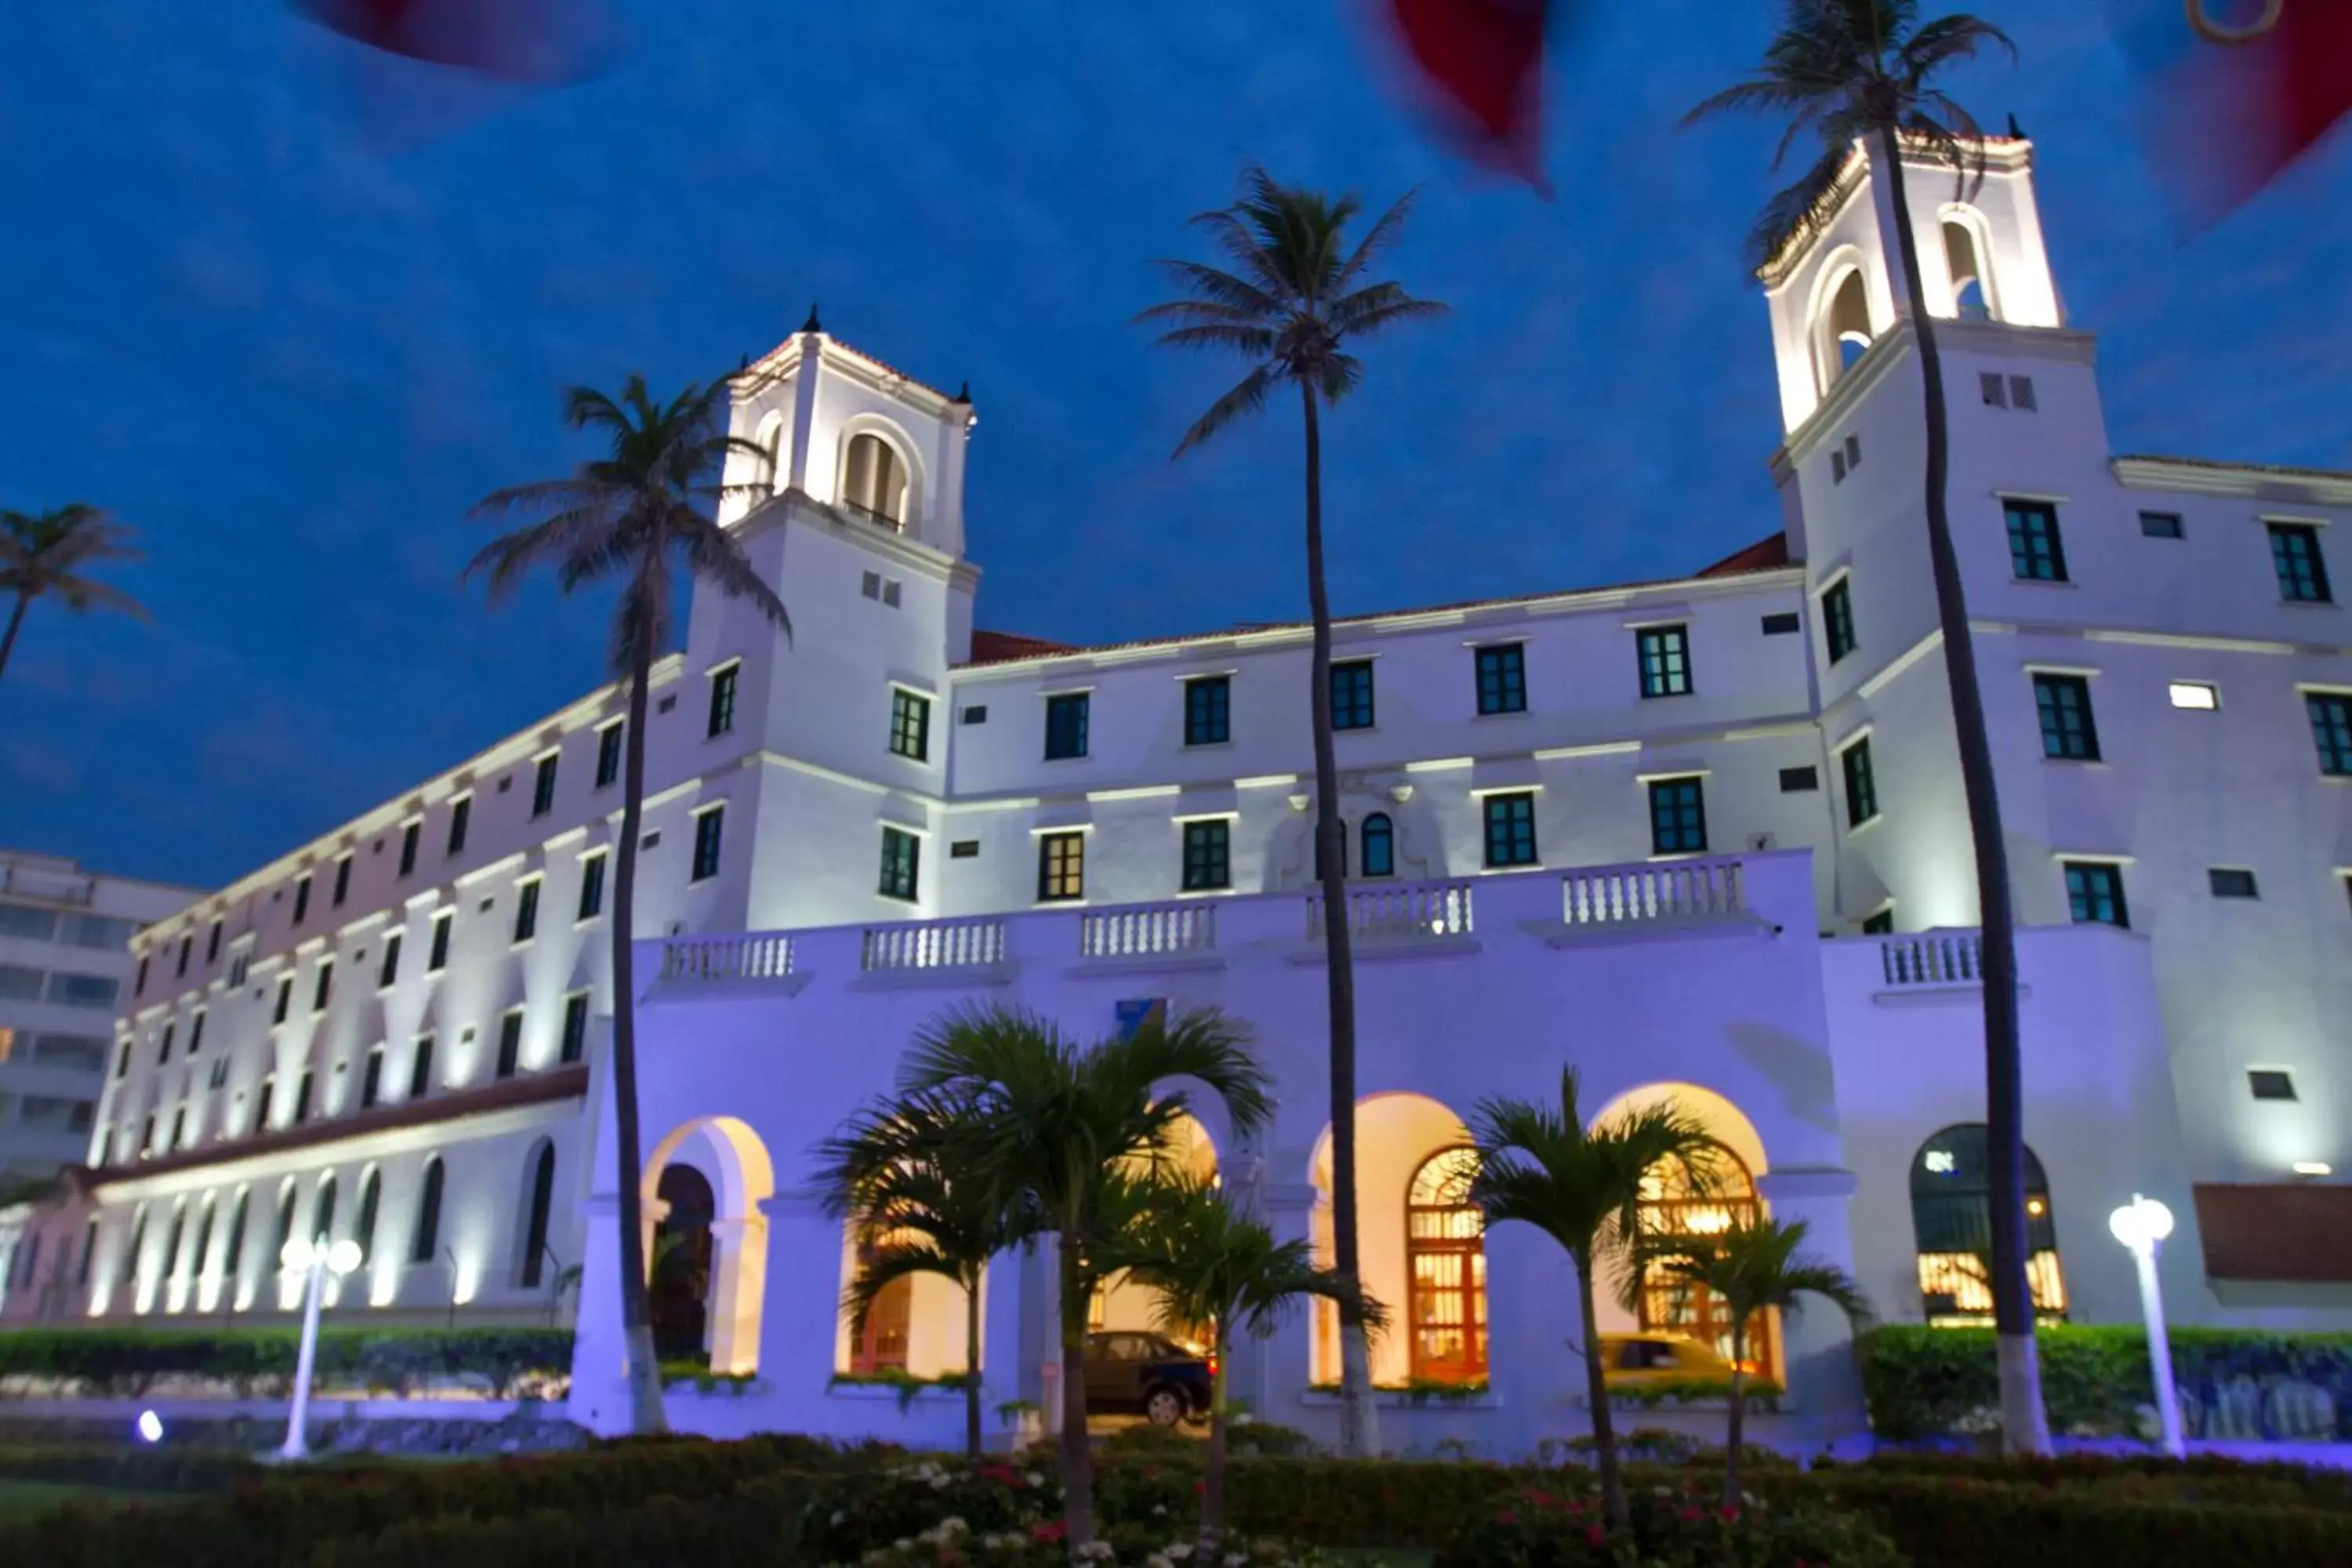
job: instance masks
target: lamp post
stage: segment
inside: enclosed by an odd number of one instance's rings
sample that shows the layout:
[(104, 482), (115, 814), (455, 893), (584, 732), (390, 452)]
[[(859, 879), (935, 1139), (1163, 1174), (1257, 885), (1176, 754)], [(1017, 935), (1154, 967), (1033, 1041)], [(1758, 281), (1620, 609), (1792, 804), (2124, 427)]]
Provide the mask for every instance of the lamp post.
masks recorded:
[(278, 1455), (282, 1460), (298, 1461), (308, 1458), (307, 1420), (325, 1276), (331, 1272), (340, 1277), (356, 1270), (362, 1259), (360, 1247), (351, 1239), (331, 1242), (324, 1233), (311, 1241), (290, 1238), (281, 1251), (281, 1263), (288, 1271), (302, 1271), (306, 1276), (303, 1320), (287, 1437)]
[(2185, 1447), (2170, 1358), (2157, 1262), (2161, 1244), (2172, 1233), (2175, 1219), (2168, 1205), (2136, 1193), (2131, 1203), (2112, 1212), (2108, 1226), (2116, 1239), (2132, 1251), (2136, 1263), (2164, 1450), (2174, 1458), (2183, 1457)]

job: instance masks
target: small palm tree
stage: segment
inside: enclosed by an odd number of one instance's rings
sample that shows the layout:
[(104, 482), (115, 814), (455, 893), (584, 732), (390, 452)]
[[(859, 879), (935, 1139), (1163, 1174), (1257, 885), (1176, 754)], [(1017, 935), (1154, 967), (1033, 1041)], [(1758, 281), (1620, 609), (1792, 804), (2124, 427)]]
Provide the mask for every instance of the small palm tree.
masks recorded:
[(1316, 1267), (1307, 1240), (1278, 1242), (1264, 1225), (1238, 1212), (1212, 1183), (1181, 1176), (1161, 1184), (1111, 1258), (1135, 1281), (1155, 1293), (1161, 1327), (1178, 1334), (1202, 1324), (1213, 1326), (1212, 1402), (1197, 1552), (1201, 1562), (1212, 1562), (1223, 1534), (1226, 1449), (1227, 1374), (1235, 1325), (1257, 1338), (1268, 1338), (1301, 1302), (1312, 1298), (1349, 1302), (1357, 1318), (1376, 1330), (1386, 1325), (1385, 1310), (1340, 1272)]
[(1568, 1253), (1578, 1272), (1582, 1345), (1606, 1520), (1614, 1528), (1631, 1529), (1605, 1378), (1595, 1299), (1596, 1270), (1604, 1262), (1637, 1266), (1640, 1209), (1646, 1177), (1678, 1176), (1696, 1193), (1711, 1190), (1717, 1149), (1700, 1124), (1668, 1104), (1622, 1110), (1604, 1123), (1587, 1129), (1580, 1116), (1577, 1071), (1563, 1068), (1558, 1107), (1508, 1099), (1484, 1100), (1472, 1116), (1472, 1129), (1478, 1165), (1470, 1186), (1470, 1201), (1483, 1211), (1488, 1224), (1524, 1222), (1552, 1237)]
[(1723, 1301), (1730, 1325), (1732, 1365), (1724, 1504), (1735, 1510), (1740, 1503), (1739, 1472), (1746, 1400), (1745, 1365), (1749, 1327), (1758, 1314), (1769, 1310), (1794, 1313), (1802, 1296), (1819, 1296), (1841, 1309), (1858, 1331), (1873, 1315), (1861, 1287), (1842, 1268), (1799, 1251), (1810, 1229), (1806, 1223), (1735, 1217), (1728, 1228), (1711, 1236), (1681, 1236), (1655, 1238), (1643, 1246), (1643, 1268), (1628, 1273), (1629, 1288), (1638, 1289), (1644, 1273), (1695, 1291), (1711, 1292)]
[(1138, 1207), (1138, 1185), (1173, 1163), (1175, 1130), (1189, 1112), (1188, 1092), (1164, 1087), (1175, 1079), (1192, 1079), (1222, 1100), (1234, 1137), (1250, 1136), (1271, 1115), (1267, 1076), (1247, 1053), (1247, 1030), (1212, 1009), (1185, 1012), (1121, 1037), (1082, 1047), (1042, 1015), (995, 1005), (951, 1011), (919, 1032), (901, 1073), (902, 1089), (911, 1095), (946, 1094), (962, 1107), (940, 1157), (952, 1168), (971, 1172), (1009, 1207), (1028, 1210), (1037, 1231), (1055, 1236), (1063, 1410), (1059, 1451), (1070, 1544), (1087, 1545), (1095, 1536), (1084, 1369), (1088, 1306), (1095, 1286), (1116, 1270), (1114, 1254)]
[(631, 375), (617, 400), (583, 385), (566, 392), (565, 422), (604, 440), (605, 450), (567, 477), (498, 490), (477, 506), (474, 516), (531, 520), (478, 551), (464, 575), (487, 574), (492, 602), (509, 596), (534, 566), (551, 566), (564, 592), (613, 577), (622, 584), (609, 645), (612, 668), (627, 691), (624, 808), (619, 830), (610, 932), (614, 1022), (612, 1048), (622, 1273), (620, 1290), (634, 1430), (655, 1433), (667, 1428), (647, 1304), (647, 1264), (644, 1246), (634, 1010), (635, 876), (645, 796), (645, 741), (652, 661), (670, 637), (672, 588), (680, 571), (751, 604), (788, 637), (792, 627), (783, 604), (747, 559), (736, 539), (709, 515), (727, 489), (719, 479), (729, 453), (756, 451), (752, 443), (727, 435), (727, 384), (690, 384), (666, 405), (652, 398), (641, 375)]
[[(1322, 521), (1320, 411), (1358, 386), (1364, 370), (1351, 345), (1397, 323), (1443, 313), (1444, 304), (1412, 298), (1397, 282), (1370, 280), (1366, 268), (1400, 234), (1413, 198), (1400, 198), (1350, 247), (1346, 232), (1361, 207), (1353, 195), (1337, 198), (1276, 183), (1263, 169), (1252, 168), (1235, 205), (1194, 217), (1234, 270), (1181, 259), (1161, 262), (1186, 296), (1146, 310), (1139, 320), (1168, 323), (1161, 344), (1231, 352), (1251, 363), (1249, 372), (1193, 423), (1175, 450), (1180, 458), (1288, 385), (1299, 392), (1305, 435), (1305, 552), (1311, 623), (1310, 710), (1315, 773), (1317, 868), (1322, 890), (1328, 995), (1335, 1260), (1339, 1274), (1359, 1279), (1355, 1121), (1355, 1004), (1330, 689), (1331, 635)], [(1365, 1325), (1342, 1303), (1341, 1450), (1353, 1458), (1377, 1451)]]
[(1982, 176), (1983, 134), (1972, 116), (1935, 84), (1945, 68), (1993, 48), (2016, 56), (2013, 43), (1996, 26), (1963, 14), (1920, 23), (1916, 0), (1785, 0), (1781, 24), (1757, 74), (1698, 104), (1684, 123), (1733, 110), (1788, 116), (1781, 153), (1806, 130), (1817, 132), (1822, 154), (1802, 177), (1769, 200), (1750, 238), (1751, 259), (1759, 263), (1815, 236), (1832, 213), (1836, 182), (1857, 143), (1866, 143), (1890, 193), (1908, 321), (1917, 344), (1927, 423), (1923, 510), (1980, 900), (1991, 1240), (1996, 1263), (1991, 1282), (2003, 1407), (2004, 1447), (2012, 1454), (2047, 1449), (2027, 1266), (2021, 1048), (2011, 891), (1990, 746), (1967, 603), (1948, 515), (1948, 413), (1937, 331), (1927, 308), (1901, 154), (1905, 146), (1950, 168), (1963, 190)]
[(967, 1452), (976, 1458), (982, 1453), (982, 1281), (989, 1261), (1032, 1234), (1031, 1210), (1008, 1205), (987, 1183), (985, 1171), (958, 1169), (955, 1155), (969, 1145), (957, 1136), (961, 1107), (939, 1094), (916, 1094), (881, 1101), (863, 1111), (819, 1148), (819, 1183), (830, 1211), (877, 1240), (843, 1299), (853, 1337), (862, 1336), (875, 1304), (889, 1286), (922, 1274), (944, 1277), (962, 1289), (966, 1308), (965, 1404)]
[(131, 531), (101, 510), (81, 502), (37, 514), (0, 510), (0, 593), (15, 596), (5, 633), (0, 633), (0, 675), (4, 673), (32, 602), (44, 596), (57, 598), (76, 613), (102, 608), (147, 619), (145, 607), (120, 590), (82, 574), (88, 566), (105, 562), (138, 560), (141, 552), (131, 545)]

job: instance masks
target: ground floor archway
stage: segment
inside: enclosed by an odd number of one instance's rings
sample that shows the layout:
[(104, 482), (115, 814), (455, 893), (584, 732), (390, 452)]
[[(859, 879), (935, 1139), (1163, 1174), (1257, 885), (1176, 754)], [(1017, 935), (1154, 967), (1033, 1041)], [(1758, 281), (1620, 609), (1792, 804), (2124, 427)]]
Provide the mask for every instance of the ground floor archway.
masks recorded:
[[(684, 1122), (663, 1138), (646, 1162), (641, 1185), (649, 1285), (667, 1305), (668, 1321), (656, 1324), (657, 1343), (664, 1333), (689, 1358), (707, 1346), (709, 1367), (717, 1373), (744, 1375), (757, 1373), (767, 1269), (768, 1219), (764, 1205), (774, 1194), (773, 1165), (765, 1144), (748, 1124), (735, 1118), (713, 1116)], [(695, 1304), (701, 1305), (701, 1322), (694, 1321)]]

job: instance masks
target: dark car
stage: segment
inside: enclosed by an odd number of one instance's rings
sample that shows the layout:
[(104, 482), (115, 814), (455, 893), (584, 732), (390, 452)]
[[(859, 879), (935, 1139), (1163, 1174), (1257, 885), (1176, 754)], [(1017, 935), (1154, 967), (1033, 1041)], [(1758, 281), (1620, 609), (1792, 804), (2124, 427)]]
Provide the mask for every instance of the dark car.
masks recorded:
[(1153, 1426), (1171, 1426), (1192, 1415), (1206, 1415), (1212, 1398), (1212, 1363), (1161, 1334), (1144, 1331), (1097, 1331), (1088, 1336), (1084, 1370), (1088, 1407), (1094, 1411), (1139, 1410)]

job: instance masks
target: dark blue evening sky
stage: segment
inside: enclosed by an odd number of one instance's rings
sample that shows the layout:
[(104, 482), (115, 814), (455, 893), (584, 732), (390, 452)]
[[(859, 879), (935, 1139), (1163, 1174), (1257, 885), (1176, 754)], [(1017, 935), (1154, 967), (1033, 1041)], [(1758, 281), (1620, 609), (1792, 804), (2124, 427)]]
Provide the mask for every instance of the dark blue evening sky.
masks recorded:
[[(612, 67), (583, 87), (495, 92), (372, 61), (268, 0), (27, 0), (0, 10), (0, 505), (104, 504), (142, 531), (150, 558), (118, 577), (155, 611), (152, 626), (37, 609), (0, 691), (0, 843), (65, 853), (106, 870), (217, 884), (562, 705), (601, 679), (604, 602), (536, 593), (494, 614), (455, 578), (480, 533), (462, 514), (488, 489), (562, 470), (579, 454), (555, 416), (559, 387), (644, 371), (661, 387), (725, 371), (793, 331), (814, 299), (841, 337), (936, 384), (971, 379), (979, 409), (968, 500), (986, 626), (1097, 640), (1301, 616), (1296, 416), (1289, 409), (1171, 467), (1173, 440), (1233, 371), (1155, 352), (1129, 318), (1161, 292), (1147, 258), (1186, 248), (1185, 216), (1226, 198), (1244, 163), (1381, 200), (1418, 183), (1423, 201), (1389, 271), (1456, 313), (1372, 349), (1369, 384), (1328, 427), (1336, 605), (1353, 611), (1682, 573), (1767, 533), (1779, 515), (1764, 466), (1779, 432), (1764, 310), (1738, 261), (1777, 130), (1758, 123), (1677, 132), (1681, 110), (1748, 66), (1767, 37), (1766, 0), (1655, 0), (1596, 7), (1550, 73), (1549, 200), (1463, 168), (1395, 106), (1357, 0), (1200, 0), (1154, 6), (1040, 0), (624, 0)], [(2345, 366), (2352, 362), (2352, 160), (2341, 136), (2249, 209), (2184, 247), (2172, 233), (2131, 125), (2137, 87), (2093, 7), (1986, 0), (2025, 58), (1958, 79), (1958, 93), (1992, 124), (2012, 110), (2038, 142), (2043, 219), (2073, 322), (2098, 332), (2115, 447), (2352, 468)]]

